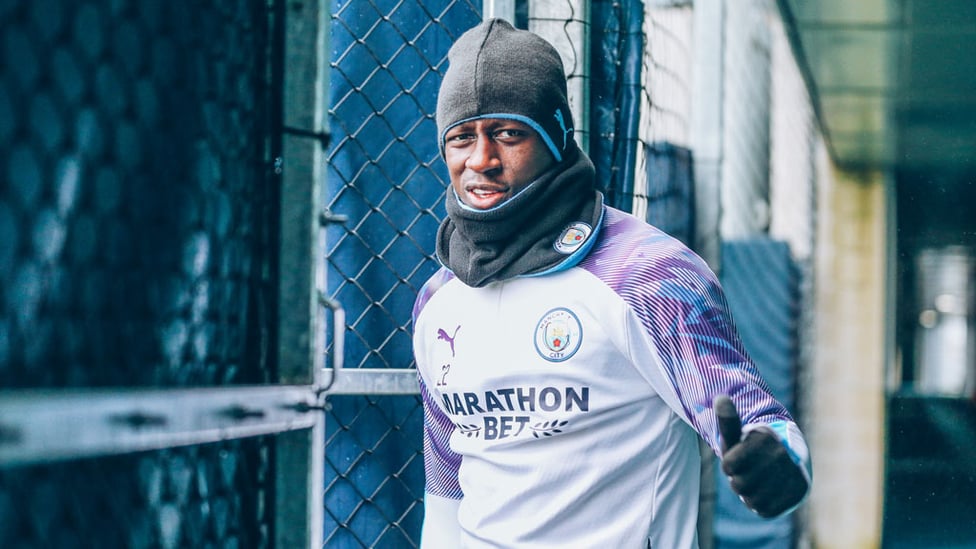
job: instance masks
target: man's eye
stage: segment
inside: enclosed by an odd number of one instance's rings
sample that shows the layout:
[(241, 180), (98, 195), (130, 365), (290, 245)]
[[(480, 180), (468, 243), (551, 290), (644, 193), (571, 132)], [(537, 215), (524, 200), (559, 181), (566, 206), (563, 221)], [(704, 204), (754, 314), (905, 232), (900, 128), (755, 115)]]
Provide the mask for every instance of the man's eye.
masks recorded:
[(458, 134), (451, 136), (447, 137), (446, 141), (450, 143), (460, 143), (471, 140), (473, 138), (472, 134), (464, 133), (460, 133), (462, 134)]
[(497, 131), (493, 134), (495, 138), (504, 139), (508, 139), (517, 138), (525, 135), (525, 132), (517, 129), (502, 129)]

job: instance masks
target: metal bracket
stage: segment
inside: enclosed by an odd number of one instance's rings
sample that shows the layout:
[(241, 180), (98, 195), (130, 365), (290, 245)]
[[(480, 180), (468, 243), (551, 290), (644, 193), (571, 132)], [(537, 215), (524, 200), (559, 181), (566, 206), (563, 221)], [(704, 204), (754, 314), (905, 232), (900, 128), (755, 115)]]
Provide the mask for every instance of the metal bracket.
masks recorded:
[(348, 220), (348, 216), (341, 214), (336, 214), (327, 209), (319, 213), (319, 224), (324, 227), (333, 224), (345, 224)]
[(340, 303), (320, 292), (318, 298), (320, 305), (333, 311), (332, 367), (323, 369), (319, 393), (326, 396), (362, 394), (379, 395), (407, 395), (420, 393), (416, 369), (344, 369), (345, 312)]
[(281, 131), (285, 134), (314, 139), (318, 141), (323, 148), (327, 148), (331, 140), (331, 134), (324, 132), (284, 126)]
[(318, 295), (319, 304), (333, 312), (333, 324), (332, 367), (324, 369), (323, 381), (318, 388), (320, 394), (329, 391), (339, 375), (343, 371), (344, 363), (345, 312), (341, 305), (338, 301), (327, 296), (320, 291)]

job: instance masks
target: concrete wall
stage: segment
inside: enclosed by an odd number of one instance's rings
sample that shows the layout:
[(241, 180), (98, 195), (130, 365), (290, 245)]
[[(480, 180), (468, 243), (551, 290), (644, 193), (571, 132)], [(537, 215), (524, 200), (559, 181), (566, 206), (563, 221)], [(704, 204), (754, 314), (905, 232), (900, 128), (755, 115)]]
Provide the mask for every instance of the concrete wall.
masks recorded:
[(805, 395), (806, 432), (813, 456), (814, 486), (807, 508), (808, 534), (813, 547), (846, 549), (871, 548), (880, 546), (884, 455), (884, 404), (886, 261), (886, 230), (887, 218), (885, 179), (882, 174), (851, 174), (834, 170), (821, 152), (818, 181), (818, 223), (815, 268), (815, 347), (812, 367), (806, 376)]

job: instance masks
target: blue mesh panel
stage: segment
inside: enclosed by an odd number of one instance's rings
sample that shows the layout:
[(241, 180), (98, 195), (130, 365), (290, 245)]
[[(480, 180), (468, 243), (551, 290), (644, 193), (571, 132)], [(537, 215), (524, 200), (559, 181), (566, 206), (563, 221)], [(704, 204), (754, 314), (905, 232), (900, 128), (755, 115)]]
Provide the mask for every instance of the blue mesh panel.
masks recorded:
[(689, 246), (694, 245), (695, 207), (694, 182), (692, 154), (689, 149), (663, 142), (645, 145), (647, 180), (647, 209), (646, 220), (650, 223), (682, 241)]
[[(436, 140), (435, 112), (437, 91), (450, 46), (462, 32), (480, 22), (480, 2), (359, 0), (333, 5), (330, 122), (332, 137), (324, 197), (331, 212), (349, 217), (346, 225), (327, 228), (327, 276), (329, 293), (343, 304), (347, 314), (345, 361), (349, 368), (407, 368), (413, 366), (410, 317), (417, 291), (438, 266), (433, 254), (435, 233), (443, 214), (443, 195), (448, 183)], [(418, 397), (352, 397), (332, 398), (329, 416), (325, 497), (325, 541), (328, 548), (411, 547), (419, 543), (424, 478), (421, 451), (422, 410)]]
[[(794, 396), (798, 350), (799, 274), (786, 244), (760, 237), (752, 239), (727, 242), (723, 244), (721, 280), (735, 321), (744, 345), (768, 383), (772, 392), (791, 412), (795, 413)], [(794, 526), (792, 515), (771, 520), (763, 519), (749, 511), (731, 490), (721, 470), (716, 468), (717, 499), (715, 513), (716, 549), (787, 549), (792, 547)]]
[(644, 38), (642, 28), (644, 17), (644, 4), (638, 0), (595, 0), (591, 6), (591, 57), (597, 61), (591, 65), (590, 86), (590, 155), (596, 169), (598, 185), (605, 193), (606, 203), (625, 211), (631, 211), (633, 197), (634, 171), (638, 141), (638, 132)]

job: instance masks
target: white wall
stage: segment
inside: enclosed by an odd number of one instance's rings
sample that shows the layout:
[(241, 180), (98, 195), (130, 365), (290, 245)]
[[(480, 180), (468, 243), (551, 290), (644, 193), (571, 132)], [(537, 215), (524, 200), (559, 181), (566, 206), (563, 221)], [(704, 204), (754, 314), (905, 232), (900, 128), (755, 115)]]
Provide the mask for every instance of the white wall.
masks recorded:
[(809, 532), (815, 548), (877, 548), (880, 544), (884, 455), (884, 393), (886, 265), (886, 198), (885, 181), (881, 174), (854, 175), (836, 171), (822, 161), (818, 185), (818, 229), (816, 259), (816, 333), (814, 362), (805, 387), (806, 413), (810, 419), (807, 432), (813, 457), (815, 485), (811, 497), (809, 513)]

